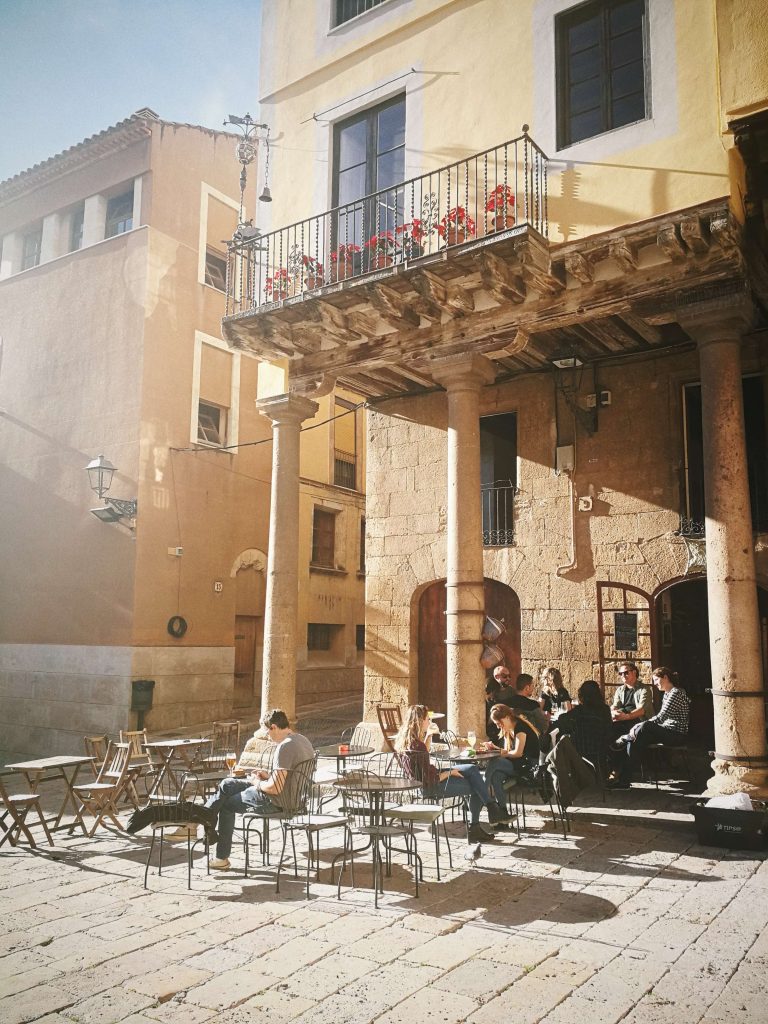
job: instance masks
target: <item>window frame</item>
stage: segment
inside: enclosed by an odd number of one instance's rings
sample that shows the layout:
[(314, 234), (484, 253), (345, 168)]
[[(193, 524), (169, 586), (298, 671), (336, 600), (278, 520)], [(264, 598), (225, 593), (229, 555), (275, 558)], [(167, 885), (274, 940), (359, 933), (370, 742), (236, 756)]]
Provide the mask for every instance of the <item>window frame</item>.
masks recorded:
[[(587, 0), (555, 14), (554, 23), (555, 63), (556, 147), (558, 151), (649, 120), (651, 116), (650, 40), (648, 0), (640, 0), (642, 7), (641, 26), (643, 79), (643, 97), (644, 113), (641, 117), (615, 125), (611, 114), (610, 59), (610, 32), (608, 24), (611, 9), (626, 0)], [(572, 138), (569, 125), (570, 117), (570, 98), (568, 78), (570, 56), (566, 40), (568, 30), (574, 25), (587, 20), (599, 13), (601, 21), (600, 39), (601, 49), (600, 87), (601, 95), (601, 125), (599, 130), (576, 139)]]
[[(229, 408), (203, 399), (198, 399), (198, 416), (197, 444), (208, 447), (219, 448), (227, 447), (227, 430), (229, 418)], [(216, 437), (212, 439), (201, 435), (201, 430), (205, 429), (201, 424), (201, 416), (208, 414), (203, 412), (203, 409), (218, 413), (218, 422), (213, 422), (212, 416), (210, 429), (215, 431)]]
[[(336, 530), (338, 511), (325, 506), (315, 505), (313, 509), (310, 565), (315, 568), (328, 569), (336, 569)], [(324, 521), (329, 525), (323, 527), (323, 531), (328, 531), (324, 537), (320, 536), (320, 523)], [(320, 560), (325, 557), (329, 557), (327, 561)], [(330, 536), (330, 547), (327, 542)]]
[[(207, 244), (205, 254), (204, 277), (204, 283), (218, 291), (226, 293), (227, 258), (226, 254), (222, 253), (211, 246)], [(216, 283), (211, 272), (211, 264), (208, 262), (212, 259), (221, 264), (221, 266), (216, 266), (217, 273), (221, 274), (221, 284)]]
[(388, 2), (388, 0), (352, 0), (352, 2), (359, 4), (369, 4), (352, 14), (342, 17), (340, 15), (341, 10), (346, 0), (332, 0), (331, 9), (331, 28), (334, 29), (358, 19)]
[[(105, 239), (115, 237), (133, 230), (134, 194), (134, 186), (132, 183), (130, 189), (110, 197), (107, 200), (107, 207), (105, 217), (105, 228), (104, 235)], [(114, 213), (110, 214), (110, 207), (116, 207), (118, 203), (123, 203), (126, 208), (130, 205), (130, 215), (116, 217)]]
[(42, 222), (34, 227), (24, 232), (22, 239), (21, 268), (22, 271), (35, 268), (40, 265), (42, 250)]

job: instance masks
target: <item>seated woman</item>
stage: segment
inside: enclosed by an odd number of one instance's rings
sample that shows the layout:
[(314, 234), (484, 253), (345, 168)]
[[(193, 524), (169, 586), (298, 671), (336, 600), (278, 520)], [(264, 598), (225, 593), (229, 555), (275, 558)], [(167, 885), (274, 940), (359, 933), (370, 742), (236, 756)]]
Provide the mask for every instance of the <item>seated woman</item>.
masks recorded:
[(431, 736), (428, 732), (430, 722), (427, 707), (423, 705), (412, 705), (408, 709), (401, 727), (394, 741), (395, 754), (402, 769), (408, 776), (422, 782), (425, 796), (431, 799), (458, 796), (469, 796), (470, 821), (469, 842), (491, 842), (495, 838), (480, 823), (479, 818), (482, 807), (487, 806), (489, 821), (492, 825), (502, 819), (501, 809), (491, 798), (483, 777), (476, 764), (461, 764), (446, 770), (440, 770), (430, 762), (429, 751)]
[(489, 786), (501, 807), (506, 807), (506, 794), (503, 787), (505, 782), (519, 773), (519, 769), (524, 765), (530, 767), (538, 764), (540, 755), (540, 736), (538, 731), (522, 712), (502, 704), (496, 704), (491, 711), (491, 719), (499, 726), (502, 742), (500, 749), (491, 743), (485, 744), (485, 750), (499, 749), (499, 756), (488, 762), (486, 766), (486, 776)]
[(543, 711), (550, 717), (555, 712), (569, 712), (572, 708), (571, 696), (563, 684), (562, 676), (559, 670), (553, 667), (546, 669), (542, 676), (542, 686), (539, 700)]
[(613, 735), (611, 712), (603, 697), (599, 684), (594, 680), (587, 680), (578, 688), (578, 704), (570, 711), (560, 716), (557, 723), (560, 733), (569, 735), (579, 754), (594, 765), (603, 780), (607, 779), (609, 750)]

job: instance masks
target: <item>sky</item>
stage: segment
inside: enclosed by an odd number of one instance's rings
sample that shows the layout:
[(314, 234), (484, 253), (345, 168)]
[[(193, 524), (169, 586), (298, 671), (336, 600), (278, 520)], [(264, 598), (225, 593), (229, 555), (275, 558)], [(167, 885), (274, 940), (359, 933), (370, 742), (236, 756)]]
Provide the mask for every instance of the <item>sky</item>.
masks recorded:
[(258, 56), (261, 0), (0, 0), (0, 182), (128, 117), (142, 107), (151, 107), (162, 119), (220, 128), (227, 115), (249, 112), (258, 120)]

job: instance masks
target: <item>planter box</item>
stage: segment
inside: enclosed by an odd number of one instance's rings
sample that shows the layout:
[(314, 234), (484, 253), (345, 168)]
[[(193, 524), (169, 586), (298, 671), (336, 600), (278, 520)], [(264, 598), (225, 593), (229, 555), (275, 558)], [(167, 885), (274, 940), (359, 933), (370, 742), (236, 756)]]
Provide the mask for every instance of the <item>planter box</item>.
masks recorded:
[(741, 850), (760, 850), (768, 846), (768, 804), (759, 804), (759, 809), (750, 811), (734, 810), (715, 807), (706, 807), (703, 801), (692, 808), (699, 842), (703, 845), (722, 847)]

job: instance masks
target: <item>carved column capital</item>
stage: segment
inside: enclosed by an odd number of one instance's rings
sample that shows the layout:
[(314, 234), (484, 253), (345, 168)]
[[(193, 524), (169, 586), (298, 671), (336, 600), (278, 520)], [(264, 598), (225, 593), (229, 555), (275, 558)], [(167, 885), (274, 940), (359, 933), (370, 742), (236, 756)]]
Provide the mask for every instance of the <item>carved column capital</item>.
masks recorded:
[(681, 299), (676, 308), (676, 318), (680, 324), (699, 346), (739, 338), (750, 329), (754, 318), (754, 305), (748, 293), (741, 284), (737, 288), (725, 286), (720, 288), (702, 289), (700, 295), (696, 292), (688, 298)]
[(256, 406), (259, 412), (277, 424), (296, 424), (315, 415), (319, 407), (317, 403), (305, 397), (291, 393), (287, 393), (262, 399), (256, 401)]
[(483, 386), (494, 382), (496, 374), (494, 364), (483, 356), (475, 354), (459, 354), (461, 355), (435, 356), (430, 361), (430, 367), (433, 379), (448, 391), (467, 390), (478, 390)]

